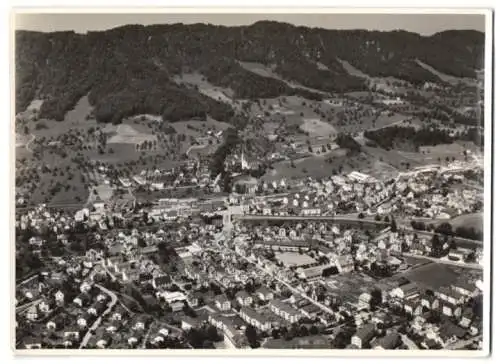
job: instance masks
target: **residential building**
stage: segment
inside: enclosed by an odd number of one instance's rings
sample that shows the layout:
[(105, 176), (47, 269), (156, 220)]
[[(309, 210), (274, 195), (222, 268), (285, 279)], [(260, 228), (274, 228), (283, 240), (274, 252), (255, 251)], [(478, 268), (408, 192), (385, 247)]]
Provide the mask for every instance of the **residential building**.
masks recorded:
[(238, 291), (235, 296), (238, 303), (243, 306), (250, 306), (253, 302), (253, 300), (252, 296), (247, 293), (248, 292), (241, 290), (243, 291)]
[(262, 331), (266, 331), (271, 329), (271, 323), (266, 317), (252, 309), (248, 307), (242, 307), (239, 313), (241, 318), (246, 322), (254, 326), (258, 329)]
[(366, 347), (376, 334), (376, 328), (374, 324), (366, 324), (364, 325), (358, 329), (351, 339), (351, 343), (357, 347), (357, 348), (361, 348)]
[(217, 295), (215, 298), (215, 303), (217, 308), (222, 311), (227, 311), (231, 309), (231, 303), (229, 299), (228, 299), (226, 295)]
[(274, 293), (268, 288), (263, 286), (256, 290), (256, 292), (255, 292), (258, 298), (263, 301), (269, 301), (273, 299), (274, 297)]
[(302, 315), (299, 311), (287, 303), (281, 301), (277, 299), (275, 299), (270, 302), (269, 306), (272, 312), (288, 321), (292, 323), (298, 322)]

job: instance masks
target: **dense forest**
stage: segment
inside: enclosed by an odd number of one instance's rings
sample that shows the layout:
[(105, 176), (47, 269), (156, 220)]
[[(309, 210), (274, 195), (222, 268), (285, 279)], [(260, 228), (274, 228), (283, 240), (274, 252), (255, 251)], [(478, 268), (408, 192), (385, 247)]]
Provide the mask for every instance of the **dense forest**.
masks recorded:
[(335, 141), (340, 148), (343, 148), (348, 150), (350, 155), (356, 154), (360, 152), (361, 151), (361, 147), (359, 143), (352, 138), (351, 136), (346, 134), (341, 133), (337, 136)]
[(385, 149), (391, 149), (395, 147), (396, 143), (403, 142), (413, 144), (415, 150), (422, 146), (434, 146), (440, 144), (450, 144), (457, 140), (465, 141), (469, 141), (480, 147), (484, 147), (484, 133), (478, 128), (470, 128), (466, 131), (461, 132), (456, 134), (452, 137), (447, 131), (439, 129), (426, 127), (421, 129), (416, 129), (412, 127), (393, 126), (375, 130), (364, 132), (364, 136), (368, 139), (374, 142), (379, 146)]
[(393, 126), (364, 132), (365, 137), (373, 141), (379, 146), (387, 150), (394, 148), (396, 143), (401, 142), (411, 142), (417, 151), (418, 147), (425, 146), (443, 144), (450, 144), (455, 140), (446, 131), (432, 128), (428, 128), (416, 129), (412, 127)]
[(311, 99), (319, 99), (322, 95), (299, 88), (291, 88), (284, 82), (255, 74), (242, 68), (237, 61), (258, 62), (272, 67), (279, 76), (327, 93), (363, 89), (365, 85), (362, 79), (348, 74), (338, 60), (345, 60), (366, 74), (377, 76), (392, 76), (418, 84), (428, 81), (441, 82), (435, 75), (418, 65), (416, 58), (440, 71), (455, 76), (475, 77), (475, 69), (482, 68), (483, 33), (472, 31), (453, 31), (439, 33), (429, 37), (403, 31), (381, 32), (358, 30), (330, 30), (315, 28), (297, 27), (283, 23), (264, 21), (243, 27), (227, 27), (199, 24), (188, 25), (178, 24), (145, 26), (129, 25), (105, 31), (82, 34), (71, 32), (44, 33), (25, 31), (16, 31), (16, 112), (23, 111), (34, 98), (44, 100), (39, 117), (61, 120), (81, 97), (88, 94), (91, 103), (95, 108), (98, 121), (120, 122), (122, 117), (138, 113), (161, 114), (167, 120), (174, 121), (186, 118), (204, 118), (208, 115), (223, 122), (233, 118), (233, 111), (229, 105), (200, 94), (196, 89), (184, 87), (173, 82), (172, 76), (185, 72), (200, 71), (212, 84), (232, 88), (238, 98), (272, 97), (279, 94), (298, 94)]

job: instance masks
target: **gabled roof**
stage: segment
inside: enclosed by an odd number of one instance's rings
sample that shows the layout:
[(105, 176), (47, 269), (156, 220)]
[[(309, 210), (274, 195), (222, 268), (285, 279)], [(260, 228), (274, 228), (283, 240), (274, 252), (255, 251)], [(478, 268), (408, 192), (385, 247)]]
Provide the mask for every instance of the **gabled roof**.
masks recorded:
[(216, 302), (224, 303), (225, 302), (230, 301), (226, 295), (225, 294), (221, 294), (221, 295), (214, 296), (216, 297), (214, 298)]
[(403, 292), (405, 296), (417, 293), (419, 293), (419, 288), (414, 282), (410, 282), (399, 287)]
[(249, 297), (252, 297), (248, 294), (249, 293), (243, 290), (239, 291), (235, 294), (236, 299), (237, 298), (240, 298), (245, 299)]

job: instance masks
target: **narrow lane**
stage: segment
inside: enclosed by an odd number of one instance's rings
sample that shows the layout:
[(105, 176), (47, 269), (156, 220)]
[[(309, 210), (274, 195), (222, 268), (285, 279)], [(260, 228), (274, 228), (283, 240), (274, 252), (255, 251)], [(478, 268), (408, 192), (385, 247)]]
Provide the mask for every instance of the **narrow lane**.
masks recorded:
[(101, 324), (102, 320), (105, 316), (109, 314), (116, 304), (118, 300), (116, 294), (102, 286), (98, 284), (95, 285), (105, 293), (111, 297), (111, 301), (108, 305), (108, 307), (97, 319), (89, 329), (83, 339), (80, 345), (80, 349), (85, 348), (88, 342), (92, 336), (92, 331), (95, 331), (100, 324)]

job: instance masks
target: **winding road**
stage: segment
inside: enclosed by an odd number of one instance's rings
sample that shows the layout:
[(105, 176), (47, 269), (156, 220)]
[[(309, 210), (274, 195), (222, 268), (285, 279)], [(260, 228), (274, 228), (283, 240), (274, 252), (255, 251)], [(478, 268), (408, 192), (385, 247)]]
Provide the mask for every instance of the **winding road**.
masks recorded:
[(96, 330), (99, 325), (101, 324), (102, 320), (105, 316), (109, 314), (118, 301), (116, 294), (102, 286), (98, 284), (95, 285), (102, 291), (111, 297), (111, 301), (108, 305), (108, 307), (97, 319), (89, 329), (83, 339), (80, 345), (80, 349), (85, 348), (88, 342), (92, 336), (92, 331)]

